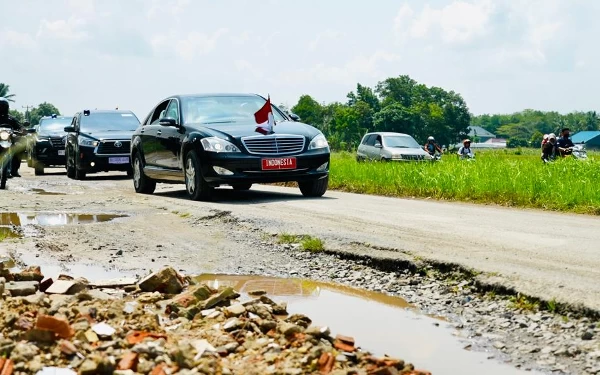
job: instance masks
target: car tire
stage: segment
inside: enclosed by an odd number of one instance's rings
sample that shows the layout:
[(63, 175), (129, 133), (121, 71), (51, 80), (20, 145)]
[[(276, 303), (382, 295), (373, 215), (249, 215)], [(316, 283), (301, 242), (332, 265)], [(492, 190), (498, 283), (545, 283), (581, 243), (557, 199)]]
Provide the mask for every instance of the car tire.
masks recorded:
[(67, 152), (66, 163), (66, 173), (68, 178), (74, 179), (75, 177), (75, 170), (74, 166), (72, 166)]
[(84, 180), (86, 177), (86, 172), (81, 169), (78, 168), (76, 162), (74, 162), (74, 171), (75, 169), (74, 179), (79, 180)]
[(365, 158), (357, 155), (356, 157), (356, 161), (359, 163), (364, 162), (365, 159), (363, 159)]
[(252, 185), (252, 183), (240, 183), (238, 184), (233, 184), (232, 187), (234, 190), (239, 191), (246, 191), (251, 189)]
[(8, 176), (8, 166), (2, 166), (0, 162), (0, 189), (5, 189)]
[(143, 171), (143, 165), (140, 154), (136, 153), (134, 157), (133, 170), (132, 169), (134, 188), (136, 193), (145, 194), (152, 194), (155, 190), (156, 186), (156, 182), (145, 175)]
[(29, 168), (33, 168), (34, 164), (33, 160), (31, 156), (31, 153), (28, 153), (27, 161), (27, 165)]
[(185, 179), (186, 191), (190, 199), (206, 201), (211, 200), (214, 190), (214, 188), (208, 184), (202, 176), (200, 160), (196, 151), (192, 150), (186, 154), (185, 165)]
[(305, 197), (321, 197), (327, 191), (328, 185), (328, 175), (327, 177), (319, 179), (307, 181), (298, 182), (298, 185), (301, 192)]
[(37, 176), (44, 175), (44, 164), (40, 162), (34, 162), (34, 174)]

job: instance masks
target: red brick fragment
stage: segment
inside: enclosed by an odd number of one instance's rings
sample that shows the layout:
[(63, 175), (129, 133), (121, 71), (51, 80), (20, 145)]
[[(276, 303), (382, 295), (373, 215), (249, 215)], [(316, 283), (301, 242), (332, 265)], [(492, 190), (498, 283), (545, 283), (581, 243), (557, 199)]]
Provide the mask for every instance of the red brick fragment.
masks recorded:
[(1, 375), (11, 375), (13, 372), (14, 368), (14, 364), (12, 360), (10, 359), (5, 359), (4, 362), (1, 367), (0, 374)]
[(344, 342), (338, 339), (337, 338), (334, 342), (334, 348), (335, 348), (339, 350), (352, 353), (352, 352), (356, 351), (356, 348), (354, 346)]
[(118, 371), (119, 370), (135, 370), (138, 362), (139, 357), (138, 353), (130, 352), (128, 352), (123, 355), (117, 366)]
[(398, 375), (399, 373), (397, 369), (393, 367), (380, 367), (375, 370), (371, 371), (368, 372), (368, 375)]
[(336, 337), (336, 339), (341, 341), (349, 345), (355, 346), (355, 339), (352, 337), (340, 335), (338, 334)]
[(335, 359), (332, 353), (323, 353), (319, 359), (318, 362), (319, 369), (322, 374), (327, 374), (331, 372), (335, 363)]
[(407, 374), (409, 375), (432, 375), (431, 372), (428, 371), (415, 369), (411, 372)]
[(37, 316), (36, 329), (47, 330), (54, 332), (58, 337), (66, 339), (70, 338), (74, 335), (74, 331), (67, 320), (63, 318), (60, 318), (48, 315), (41, 315)]
[(167, 336), (163, 334), (147, 332), (143, 331), (131, 331), (126, 337), (127, 342), (131, 345), (136, 344), (141, 342), (145, 339), (147, 338), (151, 338), (156, 339), (163, 338), (167, 339)]

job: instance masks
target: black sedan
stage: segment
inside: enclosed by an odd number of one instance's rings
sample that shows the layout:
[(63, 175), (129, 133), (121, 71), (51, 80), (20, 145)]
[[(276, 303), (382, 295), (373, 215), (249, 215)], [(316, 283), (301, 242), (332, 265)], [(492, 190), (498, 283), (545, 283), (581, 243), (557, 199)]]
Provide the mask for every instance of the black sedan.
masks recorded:
[(135, 192), (150, 194), (154, 192), (157, 182), (174, 183), (185, 183), (188, 196), (194, 200), (210, 200), (215, 187), (228, 184), (237, 190), (249, 190), (254, 183), (268, 183), (297, 181), (302, 194), (309, 197), (320, 197), (327, 191), (328, 183), (330, 152), (327, 140), (319, 130), (309, 125), (294, 121), (275, 106), (271, 107), (275, 125), (272, 132), (265, 134), (258, 132), (255, 115), (267, 102), (262, 96), (249, 94), (207, 94), (203, 95), (179, 95), (170, 97), (162, 101), (152, 110), (132, 137), (131, 155)]
[(63, 129), (72, 122), (72, 117), (52, 115), (48, 117), (43, 117), (35, 128), (35, 134), (31, 135), (28, 143), (27, 156), (27, 165), (35, 169), (35, 175), (40, 175), (44, 174), (44, 168), (52, 166), (65, 166), (65, 146), (67, 137), (67, 133)]

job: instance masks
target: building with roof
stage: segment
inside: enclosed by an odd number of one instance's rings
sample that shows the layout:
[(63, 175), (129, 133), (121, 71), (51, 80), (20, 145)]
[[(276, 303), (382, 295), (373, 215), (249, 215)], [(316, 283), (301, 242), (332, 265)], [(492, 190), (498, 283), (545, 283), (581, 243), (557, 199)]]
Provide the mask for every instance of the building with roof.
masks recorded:
[(585, 147), (589, 149), (590, 148), (600, 149), (600, 131), (582, 131), (572, 135), (571, 140), (576, 144), (581, 143), (585, 144)]
[(494, 134), (479, 126), (469, 126), (468, 128), (469, 132), (468, 135), (473, 141), (473, 138), (477, 137), (478, 141), (478, 143), (484, 143), (490, 139), (492, 139), (496, 138), (495, 134)]

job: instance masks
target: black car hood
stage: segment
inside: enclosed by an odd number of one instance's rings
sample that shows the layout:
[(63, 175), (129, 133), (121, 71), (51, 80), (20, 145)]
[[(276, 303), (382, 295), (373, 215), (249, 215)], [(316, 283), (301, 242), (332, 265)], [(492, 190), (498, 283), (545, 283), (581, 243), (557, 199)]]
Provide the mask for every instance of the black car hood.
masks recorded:
[[(238, 123), (214, 124), (197, 124), (185, 125), (188, 127), (209, 136), (217, 136), (223, 138), (234, 138), (238, 139), (249, 136), (259, 136), (262, 134), (256, 131), (257, 124), (253, 122)], [(309, 139), (311, 139), (320, 133), (320, 131), (309, 125), (302, 123), (290, 121), (278, 122), (274, 127), (274, 135), (281, 134), (303, 135)]]
[(38, 133), (36, 134), (40, 137), (63, 137), (67, 135), (67, 133), (63, 131), (64, 132), (44, 132)]
[(131, 131), (125, 131), (93, 132), (81, 132), (80, 135), (96, 140), (114, 139), (123, 140), (131, 140), (134, 130)]

